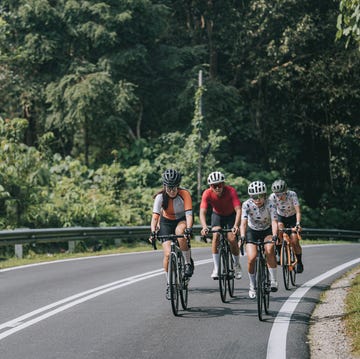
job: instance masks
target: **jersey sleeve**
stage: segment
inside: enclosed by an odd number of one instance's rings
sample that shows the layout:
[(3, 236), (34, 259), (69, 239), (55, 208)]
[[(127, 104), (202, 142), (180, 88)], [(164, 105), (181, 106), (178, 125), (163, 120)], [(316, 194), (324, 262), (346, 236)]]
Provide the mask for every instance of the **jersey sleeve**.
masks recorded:
[(231, 193), (232, 203), (234, 208), (241, 206), (241, 202), (236, 191), (233, 187), (229, 187), (231, 188)]
[(162, 209), (162, 195), (160, 192), (155, 198), (153, 206), (153, 213), (159, 214), (160, 216)]
[(208, 207), (209, 201), (208, 203), (209, 191), (207, 190), (205, 190), (202, 195), (200, 206), (200, 208), (205, 209), (209, 208)]

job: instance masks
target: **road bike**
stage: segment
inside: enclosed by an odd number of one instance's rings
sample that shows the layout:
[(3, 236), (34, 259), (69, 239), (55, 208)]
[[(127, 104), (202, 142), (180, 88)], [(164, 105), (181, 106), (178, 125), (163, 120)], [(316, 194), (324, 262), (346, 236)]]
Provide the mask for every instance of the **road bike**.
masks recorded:
[(256, 279), (256, 291), (258, 314), (259, 321), (263, 321), (263, 310), (265, 314), (269, 314), (269, 304), (270, 300), (271, 284), (268, 266), (267, 265), (265, 249), (265, 245), (274, 244), (274, 241), (265, 241), (267, 242), (261, 240), (257, 241), (247, 241), (246, 244), (255, 244), (257, 247), (257, 254), (255, 267)]
[[(218, 271), (218, 275), (220, 295), (222, 301), (226, 302), (227, 289), (228, 289), (230, 297), (234, 297), (234, 282), (235, 276), (234, 263), (230, 249), (229, 243), (227, 239), (227, 234), (233, 230), (227, 228), (223, 228), (218, 230), (209, 230), (208, 235), (213, 233), (217, 233), (220, 235), (218, 247), (219, 258)], [(202, 238), (206, 240), (206, 236)]]
[(295, 228), (287, 228), (279, 229), (279, 232), (283, 232), (283, 238), (281, 247), (280, 260), (280, 264), (282, 268), (284, 284), (286, 290), (290, 290), (290, 281), (293, 286), (296, 286), (296, 272), (297, 258), (294, 251), (293, 247), (290, 241), (290, 235), (295, 232), (300, 241), (301, 237), (299, 231)]
[[(184, 235), (168, 234), (170, 235), (156, 236), (156, 238), (161, 242), (168, 240), (172, 241), (171, 242), (171, 247), (168, 266), (168, 275), (169, 281), (170, 299), (171, 303), (172, 311), (175, 316), (179, 316), (179, 301), (181, 303), (183, 310), (186, 310), (188, 305), (188, 288), (189, 278), (185, 274), (185, 259), (183, 254), (179, 246), (178, 238), (184, 238)], [(191, 258), (191, 264), (193, 267), (193, 261)], [(156, 249), (156, 246), (153, 247)]]

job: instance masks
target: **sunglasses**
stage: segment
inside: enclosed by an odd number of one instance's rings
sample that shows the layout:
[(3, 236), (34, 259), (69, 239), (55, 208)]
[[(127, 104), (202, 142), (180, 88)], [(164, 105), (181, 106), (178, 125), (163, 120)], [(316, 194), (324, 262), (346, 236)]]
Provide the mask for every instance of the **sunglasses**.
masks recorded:
[(219, 183), (217, 184), (211, 184), (211, 187), (215, 189), (222, 188), (223, 188), (223, 183)]
[(177, 186), (171, 187), (166, 186), (166, 190), (170, 192), (174, 192), (179, 188)]
[(251, 199), (256, 200), (264, 199), (266, 196), (265, 194), (260, 194), (256, 195), (250, 195), (250, 197)]
[(279, 193), (275, 193), (276, 197), (281, 197), (286, 193), (282, 192), (277, 192)]

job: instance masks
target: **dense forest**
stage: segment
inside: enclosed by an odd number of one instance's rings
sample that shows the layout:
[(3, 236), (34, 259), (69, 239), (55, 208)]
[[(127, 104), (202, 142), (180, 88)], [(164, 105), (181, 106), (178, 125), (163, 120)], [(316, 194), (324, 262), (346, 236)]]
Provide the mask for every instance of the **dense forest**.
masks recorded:
[(199, 198), (209, 172), (219, 170), (225, 173), (228, 183), (236, 187), (242, 200), (246, 198), (248, 182), (259, 179), (265, 181), (269, 187), (280, 176), (298, 193), (302, 203), (304, 227), (359, 229), (360, 175), (360, 13), (358, 0), (102, 0), (1, 0), (0, 8), (0, 228), (39, 228), (73, 226), (145, 225), (150, 221), (153, 195), (161, 185), (160, 175), (169, 166), (183, 172), (183, 183), (193, 194), (195, 213), (198, 214)]

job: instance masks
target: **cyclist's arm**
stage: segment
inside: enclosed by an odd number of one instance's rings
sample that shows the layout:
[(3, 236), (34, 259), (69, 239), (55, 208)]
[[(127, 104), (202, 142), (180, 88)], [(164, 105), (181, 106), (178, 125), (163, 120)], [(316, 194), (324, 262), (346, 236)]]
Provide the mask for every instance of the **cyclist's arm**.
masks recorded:
[(192, 228), (193, 226), (193, 216), (192, 211), (187, 211), (185, 212), (186, 222), (186, 228)]
[(301, 210), (299, 205), (295, 205), (294, 208), (295, 206), (296, 216), (296, 224), (300, 226), (301, 220)]
[(273, 219), (272, 222), (272, 233), (273, 237), (276, 236), (277, 236), (278, 232), (278, 221), (277, 219)]
[(202, 228), (201, 233), (203, 235), (207, 234), (203, 232), (206, 230), (205, 229), (207, 230), (206, 216), (207, 210), (206, 208), (200, 208), (199, 217)]
[(151, 232), (155, 232), (159, 229), (159, 225), (160, 215), (157, 213), (153, 213), (151, 221), (150, 228)]
[(247, 225), (247, 220), (246, 218), (242, 218), (241, 220), (240, 229), (240, 235), (241, 237), (245, 237)]

